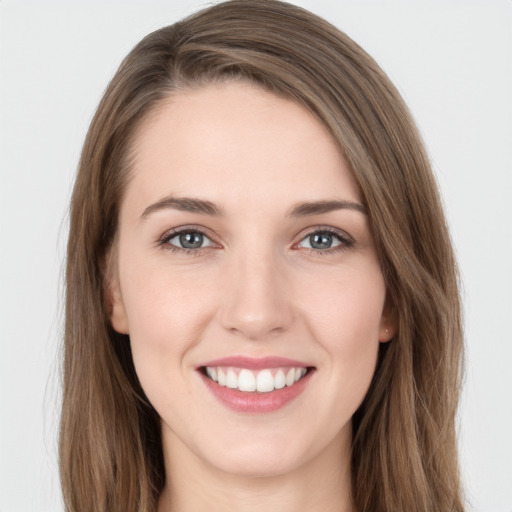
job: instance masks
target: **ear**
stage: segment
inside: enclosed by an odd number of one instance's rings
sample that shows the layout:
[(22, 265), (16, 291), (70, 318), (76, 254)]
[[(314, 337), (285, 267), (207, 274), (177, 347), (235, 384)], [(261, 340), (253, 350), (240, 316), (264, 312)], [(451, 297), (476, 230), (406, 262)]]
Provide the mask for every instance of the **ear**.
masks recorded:
[(385, 343), (391, 341), (398, 332), (398, 317), (395, 309), (387, 298), (386, 301), (381, 318), (379, 329), (379, 343)]
[(111, 324), (115, 331), (121, 334), (129, 334), (128, 318), (121, 291), (117, 270), (117, 266), (114, 262), (116, 250), (113, 247), (106, 259), (105, 270), (105, 295), (107, 311)]

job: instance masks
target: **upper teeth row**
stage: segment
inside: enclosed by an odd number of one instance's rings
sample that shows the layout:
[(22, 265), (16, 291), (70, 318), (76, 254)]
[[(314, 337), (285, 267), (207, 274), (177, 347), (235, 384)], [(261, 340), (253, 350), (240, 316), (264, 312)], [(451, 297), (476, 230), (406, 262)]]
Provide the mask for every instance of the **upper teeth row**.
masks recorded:
[(273, 370), (267, 369), (261, 370), (255, 374), (251, 370), (247, 369), (236, 370), (231, 368), (215, 367), (206, 367), (206, 372), (209, 377), (220, 385), (246, 392), (270, 392), (276, 389), (280, 389), (286, 386), (290, 386), (296, 382), (306, 374), (306, 368), (289, 368)]

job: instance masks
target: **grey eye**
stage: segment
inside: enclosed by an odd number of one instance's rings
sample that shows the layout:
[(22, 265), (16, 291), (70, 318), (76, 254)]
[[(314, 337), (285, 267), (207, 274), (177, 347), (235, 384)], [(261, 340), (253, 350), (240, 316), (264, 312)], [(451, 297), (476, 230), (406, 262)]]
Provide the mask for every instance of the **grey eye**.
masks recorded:
[(174, 246), (185, 249), (196, 249), (206, 247), (212, 245), (211, 240), (202, 233), (197, 231), (185, 231), (175, 235), (167, 241), (168, 243)]
[(203, 235), (199, 233), (187, 233), (179, 235), (179, 240), (182, 247), (192, 249), (201, 247), (203, 242)]
[(312, 248), (319, 249), (327, 249), (331, 247), (333, 243), (333, 236), (329, 234), (316, 234), (309, 237), (309, 241)]
[(324, 250), (332, 248), (341, 245), (341, 241), (339, 236), (332, 234), (328, 232), (316, 232), (304, 238), (299, 245), (302, 247), (319, 250)]

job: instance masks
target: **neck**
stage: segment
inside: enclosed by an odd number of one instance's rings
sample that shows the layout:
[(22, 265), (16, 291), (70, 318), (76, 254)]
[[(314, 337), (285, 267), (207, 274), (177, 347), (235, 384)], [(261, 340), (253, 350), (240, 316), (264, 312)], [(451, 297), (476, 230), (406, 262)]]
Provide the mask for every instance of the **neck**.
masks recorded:
[[(350, 455), (350, 442), (338, 442), (336, 446), (330, 445), (313, 459), (285, 474), (266, 476), (251, 476), (226, 473), (210, 465), (188, 451), (184, 446), (173, 443), (172, 451), (164, 447), (167, 481), (159, 501), (158, 512), (191, 512), (199, 510), (214, 512), (233, 510), (240, 512), (261, 512), (271, 510), (282, 512), (353, 512), (354, 508), (351, 496)], [(167, 457), (170, 451), (173, 457)]]

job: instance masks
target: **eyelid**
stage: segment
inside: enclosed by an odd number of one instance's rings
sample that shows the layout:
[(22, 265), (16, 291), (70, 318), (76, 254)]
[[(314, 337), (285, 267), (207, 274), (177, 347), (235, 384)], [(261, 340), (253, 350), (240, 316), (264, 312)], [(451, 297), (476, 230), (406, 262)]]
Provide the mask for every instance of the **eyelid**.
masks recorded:
[[(185, 225), (172, 228), (168, 230), (158, 238), (157, 245), (168, 250), (185, 253), (191, 253), (198, 254), (211, 248), (218, 248), (222, 247), (220, 243), (216, 242), (213, 236), (209, 234), (209, 230), (197, 225)], [(176, 245), (168, 243), (170, 240), (184, 233), (199, 233), (210, 241), (212, 243), (206, 247), (194, 248), (188, 248), (180, 247)]]
[[(316, 254), (328, 254), (334, 252), (341, 251), (354, 245), (355, 241), (348, 233), (340, 229), (329, 226), (316, 226), (308, 228), (301, 233), (297, 242), (294, 243), (292, 248), (296, 250), (301, 249), (312, 252)], [(301, 248), (297, 246), (307, 238), (318, 233), (327, 233), (338, 238), (340, 244), (328, 249)]]
[[(201, 254), (205, 251), (213, 248), (217, 249), (222, 248), (221, 244), (215, 240), (215, 237), (209, 234), (210, 230), (198, 225), (185, 225), (172, 228), (168, 230), (158, 238), (156, 245), (172, 251), (197, 255)], [(328, 254), (342, 251), (349, 248), (354, 245), (355, 241), (346, 231), (330, 226), (325, 226), (321, 225), (304, 229), (298, 236), (298, 240), (292, 245), (292, 250), (297, 250), (308, 251), (315, 254)], [(183, 233), (195, 233), (203, 235), (212, 243), (206, 247), (192, 248), (186, 248), (167, 243), (173, 238)], [(336, 237), (340, 243), (332, 248), (324, 249), (319, 249), (303, 247), (299, 247), (300, 243), (310, 236), (323, 233), (327, 233)]]

